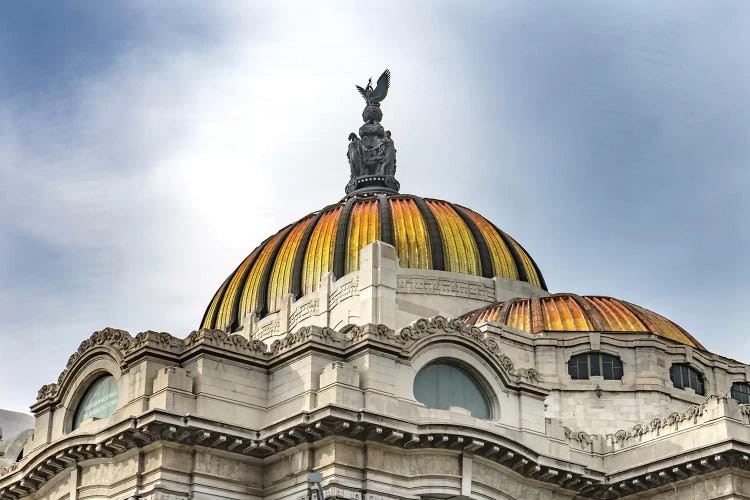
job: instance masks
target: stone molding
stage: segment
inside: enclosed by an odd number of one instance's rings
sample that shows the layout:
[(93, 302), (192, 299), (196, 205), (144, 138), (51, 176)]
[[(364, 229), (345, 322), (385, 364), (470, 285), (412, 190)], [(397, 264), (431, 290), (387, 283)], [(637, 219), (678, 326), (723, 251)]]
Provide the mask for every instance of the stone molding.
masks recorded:
[(228, 334), (222, 330), (204, 329), (193, 331), (183, 340), (164, 332), (144, 331), (133, 337), (126, 331), (112, 328), (108, 328), (95, 332), (80, 344), (79, 348), (69, 359), (57, 382), (44, 385), (38, 391), (35, 409), (42, 409), (42, 404), (57, 403), (63, 386), (68, 383), (71, 371), (79, 360), (89, 353), (104, 348), (107, 353), (117, 352), (116, 361), (123, 366), (134, 355), (145, 349), (170, 354), (179, 358), (201, 347), (210, 347), (264, 361), (308, 343), (314, 342), (345, 350), (355, 344), (372, 340), (387, 344), (407, 354), (413, 351), (419, 342), (436, 334), (451, 335), (467, 340), (486, 353), (499, 364), (510, 380), (525, 381), (534, 384), (542, 382), (541, 376), (534, 368), (515, 368), (512, 360), (502, 352), (498, 343), (487, 333), (460, 320), (436, 316), (432, 318), (422, 318), (396, 332), (383, 325), (368, 324), (354, 327), (344, 333), (325, 327), (305, 326), (275, 341), (269, 346), (257, 339), (250, 340), (239, 334)]
[(173, 353), (180, 353), (183, 349), (183, 341), (165, 332), (145, 331), (140, 333), (133, 337), (126, 331), (107, 327), (99, 331), (94, 332), (90, 337), (82, 342), (76, 352), (70, 356), (64, 370), (60, 373), (57, 382), (43, 385), (38, 391), (36, 404), (31, 409), (38, 408), (40, 404), (51, 402), (58, 402), (63, 388), (69, 381), (73, 370), (78, 362), (91, 352), (104, 348), (109, 354), (116, 352), (116, 360), (120, 365), (128, 355), (145, 347)]
[(471, 327), (459, 319), (447, 319), (441, 316), (437, 316), (429, 319), (420, 319), (401, 329), (396, 338), (408, 351), (418, 340), (437, 333), (457, 334), (471, 341), (480, 347), (498, 361), (503, 368), (509, 373), (515, 368), (512, 360), (501, 352), (499, 344), (494, 340), (490, 339), (488, 335), (475, 327)]
[(516, 381), (525, 380), (533, 384), (542, 383), (542, 376), (535, 368), (515, 368), (512, 359), (502, 352), (499, 343), (491, 338), (490, 334), (467, 324), (459, 319), (451, 319), (440, 316), (418, 319), (400, 330), (396, 337), (396, 341), (402, 345), (405, 350), (412, 350), (418, 341), (438, 333), (456, 335), (471, 342), (495, 359), (505, 372)]
[[(626, 446), (628, 440), (645, 436), (651, 433), (659, 433), (676, 427), (683, 422), (695, 424), (699, 423), (700, 418), (705, 415), (707, 411), (708, 401), (698, 405), (692, 405), (682, 412), (671, 412), (667, 416), (653, 418), (649, 422), (636, 424), (631, 429), (620, 429), (613, 433), (604, 435), (590, 434), (583, 431), (576, 431), (567, 427), (563, 427), (564, 435), (567, 440), (576, 443), (577, 447), (584, 448), (589, 447), (596, 441), (605, 439), (621, 447)], [(742, 414), (750, 416), (750, 405), (739, 405)]]
[(126, 331), (109, 327), (107, 327), (99, 331), (94, 332), (89, 338), (81, 342), (78, 349), (69, 358), (65, 368), (60, 374), (56, 383), (52, 383), (44, 385), (39, 389), (37, 396), (37, 402), (49, 399), (55, 399), (59, 392), (60, 388), (67, 380), (69, 374), (78, 360), (90, 351), (100, 347), (110, 347), (122, 357), (132, 347), (134, 340), (132, 336)]
[[(71, 436), (20, 462), (0, 469), (0, 500), (16, 500), (34, 493), (60, 472), (75, 464), (88, 460), (108, 458), (163, 440), (190, 446), (198, 446), (262, 459), (327, 438), (336, 437), (376, 443), (403, 449), (439, 449), (478, 456), (500, 465), (526, 478), (545, 483), (573, 492), (583, 498), (605, 499), (618, 498), (731, 467), (750, 471), (750, 452), (733, 449), (717, 452), (705, 449), (700, 456), (685, 456), (682, 462), (663, 467), (622, 480), (568, 463), (560, 463), (538, 455), (501, 435), (459, 424), (435, 425), (413, 425), (366, 412), (355, 412), (334, 407), (320, 410), (311, 415), (297, 415), (270, 429), (219, 428), (207, 421), (193, 417), (176, 415), (155, 410), (126, 422), (105, 435), (93, 436)], [(570, 433), (570, 439), (586, 439), (582, 433)], [(19, 475), (11, 480), (6, 478), (14, 473)], [(694, 415), (695, 410), (687, 410), (685, 414)]]
[[(131, 420), (132, 425), (98, 439), (94, 436), (78, 437), (56, 443), (25, 461), (0, 469), (0, 500), (16, 500), (36, 491), (57, 474), (71, 465), (91, 459), (108, 458), (163, 440), (191, 446), (199, 446), (262, 459), (287, 451), (299, 445), (304, 445), (335, 436), (387, 445), (403, 449), (440, 449), (476, 455), (497, 463), (525, 477), (574, 491), (583, 491), (601, 483), (600, 478), (586, 472), (585, 468), (549, 465), (549, 461), (507, 438), (497, 434), (458, 424), (438, 425), (413, 425), (366, 412), (356, 412), (335, 408), (321, 410), (308, 417), (299, 415), (290, 418), (283, 425), (263, 430), (218, 428), (201, 419), (170, 414), (156, 410)], [(21, 475), (9, 483), (4, 484), (3, 477), (17, 472)]]

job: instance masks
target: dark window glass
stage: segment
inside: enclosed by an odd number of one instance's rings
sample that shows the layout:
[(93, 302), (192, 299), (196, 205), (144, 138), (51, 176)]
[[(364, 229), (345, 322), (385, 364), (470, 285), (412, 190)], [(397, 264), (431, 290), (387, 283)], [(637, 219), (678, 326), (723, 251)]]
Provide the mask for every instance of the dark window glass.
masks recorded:
[(74, 416), (72, 429), (76, 429), (83, 421), (93, 417), (102, 418), (109, 417), (114, 411), (116, 407), (118, 398), (118, 389), (114, 377), (110, 375), (106, 375), (95, 380), (88, 388), (81, 399), (79, 403)]
[(479, 384), (471, 375), (461, 368), (447, 363), (436, 363), (427, 366), (418, 372), (414, 382), (414, 394), (416, 399), (430, 408), (447, 409), (452, 405), (466, 409), (476, 418), (488, 419), (490, 415), (490, 406), (489, 401), (482, 388)]
[(731, 397), (741, 404), (750, 404), (750, 384), (743, 382), (737, 382), (732, 384), (731, 391)]
[(621, 360), (614, 356), (603, 353), (595, 352), (591, 352), (572, 356), (568, 363), (568, 372), (572, 379), (587, 379), (591, 376), (602, 376), (607, 380), (621, 380), (623, 375), (623, 369)]
[(702, 375), (695, 369), (685, 364), (673, 364), (670, 370), (670, 379), (675, 387), (680, 389), (691, 388), (699, 395), (705, 395), (704, 381)]
[(590, 373), (591, 376), (601, 376), (601, 359), (599, 353), (590, 353), (589, 357)]
[(589, 379), (588, 357), (582, 356), (577, 360), (578, 370), (578, 378), (583, 379)]

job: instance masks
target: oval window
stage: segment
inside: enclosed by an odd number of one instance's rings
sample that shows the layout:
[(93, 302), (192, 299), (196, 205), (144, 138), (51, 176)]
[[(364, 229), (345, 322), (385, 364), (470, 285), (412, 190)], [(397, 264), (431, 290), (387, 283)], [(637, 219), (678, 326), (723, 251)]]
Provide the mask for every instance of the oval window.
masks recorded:
[(691, 388), (699, 395), (705, 395), (705, 388), (704, 379), (701, 373), (694, 368), (686, 364), (680, 363), (676, 363), (671, 366), (670, 371), (670, 378), (674, 386), (679, 389)]
[(592, 376), (601, 376), (606, 380), (621, 380), (623, 376), (623, 366), (621, 360), (614, 356), (608, 354), (597, 352), (590, 352), (572, 356), (568, 362), (568, 372), (572, 379), (577, 380), (588, 379)]
[(118, 399), (118, 390), (116, 382), (112, 375), (105, 375), (95, 380), (87, 389), (80, 401), (76, 410), (73, 421), (72, 429), (78, 428), (82, 422), (93, 417), (100, 418), (105, 418), (111, 416), (116, 407)]
[(452, 364), (442, 363), (434, 363), (425, 367), (418, 372), (414, 382), (414, 395), (417, 400), (429, 408), (448, 409), (452, 406), (460, 407), (469, 411), (473, 417), (483, 419), (490, 419), (490, 403), (481, 385), (465, 370)]

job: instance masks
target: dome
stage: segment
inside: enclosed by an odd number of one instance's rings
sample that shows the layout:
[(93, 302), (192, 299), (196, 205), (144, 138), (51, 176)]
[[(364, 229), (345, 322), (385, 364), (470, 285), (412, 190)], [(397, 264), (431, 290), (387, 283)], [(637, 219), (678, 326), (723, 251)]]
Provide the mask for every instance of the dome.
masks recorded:
[(484, 322), (495, 322), (512, 328), (530, 333), (553, 332), (649, 333), (683, 344), (705, 350), (699, 342), (676, 323), (652, 311), (619, 299), (601, 296), (581, 296), (569, 293), (562, 293), (544, 297), (519, 298), (504, 302), (490, 305), (465, 314), (461, 319), (471, 325), (477, 325)]
[(282, 229), (250, 253), (218, 289), (204, 314), (201, 327), (234, 331), (239, 329), (246, 314), (253, 312), (262, 316), (279, 310), (282, 297), (291, 293), (296, 299), (316, 290), (324, 274), (332, 272), (337, 279), (359, 269), (359, 251), (373, 241), (380, 240), (395, 247), (401, 267), (434, 270), (524, 281), (545, 290), (546, 286), (540, 271), (530, 256), (516, 241), (479, 214), (467, 208), (444, 201), (396, 193), (365, 194), (351, 196), (339, 203), (310, 214)]

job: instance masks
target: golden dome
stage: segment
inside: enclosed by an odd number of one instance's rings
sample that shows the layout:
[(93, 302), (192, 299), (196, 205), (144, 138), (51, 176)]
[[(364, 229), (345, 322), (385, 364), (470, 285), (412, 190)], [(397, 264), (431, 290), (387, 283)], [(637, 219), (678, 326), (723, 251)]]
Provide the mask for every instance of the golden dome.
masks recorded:
[(699, 342), (676, 323), (652, 311), (622, 300), (600, 296), (579, 296), (568, 292), (545, 297), (519, 298), (481, 308), (464, 315), (462, 319), (470, 325), (476, 325), (488, 321), (502, 324), (512, 328), (530, 333), (553, 332), (585, 332), (626, 333), (650, 333), (683, 344), (706, 350)]
[(324, 274), (332, 271), (337, 278), (359, 269), (359, 251), (376, 239), (395, 246), (401, 267), (436, 270), (525, 281), (546, 290), (542, 274), (530, 256), (516, 241), (479, 214), (467, 208), (444, 201), (394, 193), (351, 197), (344, 201), (313, 213), (287, 226), (266, 240), (252, 252), (223, 283), (213, 297), (203, 317), (200, 328), (215, 328), (230, 331), (237, 330), (246, 314), (253, 312), (262, 316), (279, 310), (282, 297), (290, 292), (296, 299), (316, 290)]

